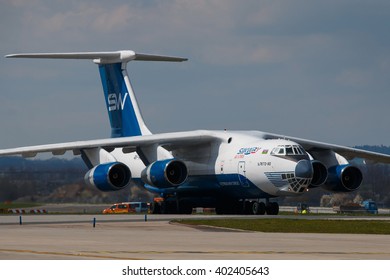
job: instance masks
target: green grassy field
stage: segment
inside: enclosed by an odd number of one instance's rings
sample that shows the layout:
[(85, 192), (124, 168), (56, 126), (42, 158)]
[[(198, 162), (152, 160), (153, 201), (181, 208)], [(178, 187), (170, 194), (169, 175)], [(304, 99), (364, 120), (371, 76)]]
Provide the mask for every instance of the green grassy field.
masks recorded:
[(288, 218), (286, 219), (236, 219), (201, 220), (178, 220), (175, 222), (192, 225), (203, 225), (228, 228), (264, 232), (300, 233), (333, 233), (356, 234), (390, 234), (390, 221), (383, 221), (349, 220), (308, 220)]

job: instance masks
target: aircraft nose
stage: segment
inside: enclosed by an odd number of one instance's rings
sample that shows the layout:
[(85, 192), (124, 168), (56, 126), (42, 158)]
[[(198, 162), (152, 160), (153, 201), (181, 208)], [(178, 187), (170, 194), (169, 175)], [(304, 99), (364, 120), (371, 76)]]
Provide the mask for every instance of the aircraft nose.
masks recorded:
[(312, 178), (313, 174), (313, 170), (311, 162), (308, 160), (300, 160), (297, 164), (295, 168), (295, 176), (301, 178)]

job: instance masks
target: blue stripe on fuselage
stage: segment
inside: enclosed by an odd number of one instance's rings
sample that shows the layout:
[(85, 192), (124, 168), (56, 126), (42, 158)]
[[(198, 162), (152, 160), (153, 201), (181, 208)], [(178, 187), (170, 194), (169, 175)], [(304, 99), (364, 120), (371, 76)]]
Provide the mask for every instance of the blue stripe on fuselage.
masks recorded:
[(222, 174), (218, 175), (205, 175), (189, 176), (185, 184), (175, 188), (158, 188), (146, 185), (139, 179), (133, 178), (136, 183), (143, 186), (150, 191), (161, 195), (177, 193), (177, 194), (187, 196), (193, 196), (195, 197), (200, 195), (217, 196), (224, 196), (233, 197), (238, 199), (249, 198), (266, 198), (273, 197), (260, 189), (249, 180), (247, 179), (248, 185), (242, 186), (240, 182), (244, 182), (242, 177), (240, 181), (240, 174)]

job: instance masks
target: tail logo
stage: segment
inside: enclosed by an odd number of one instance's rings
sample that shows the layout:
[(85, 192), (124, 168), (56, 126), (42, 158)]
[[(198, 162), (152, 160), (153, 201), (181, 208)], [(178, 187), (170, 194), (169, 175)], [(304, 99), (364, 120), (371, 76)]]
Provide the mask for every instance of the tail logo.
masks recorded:
[(123, 110), (124, 108), (127, 97), (129, 95), (127, 91), (124, 96), (123, 100), (122, 101), (122, 96), (119, 92), (118, 94), (114, 93), (108, 94), (107, 100), (108, 102), (109, 107), (109, 111), (114, 111)]

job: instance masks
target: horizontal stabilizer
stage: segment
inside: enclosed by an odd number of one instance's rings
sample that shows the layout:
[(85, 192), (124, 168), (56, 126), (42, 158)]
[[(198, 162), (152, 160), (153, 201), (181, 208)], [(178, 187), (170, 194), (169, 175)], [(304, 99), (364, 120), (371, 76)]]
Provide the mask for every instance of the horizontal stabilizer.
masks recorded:
[(103, 52), (82, 52), (60, 53), (30, 53), (12, 54), (4, 56), (7, 58), (36, 58), (59, 59), (90, 59), (99, 64), (105, 64), (123, 62), (128, 62), (133, 60), (146, 61), (157, 61), (176, 62), (180, 62), (187, 61), (187, 58), (167, 56), (148, 54), (137, 53), (133, 51), (129, 50), (121, 50), (123, 51)]

